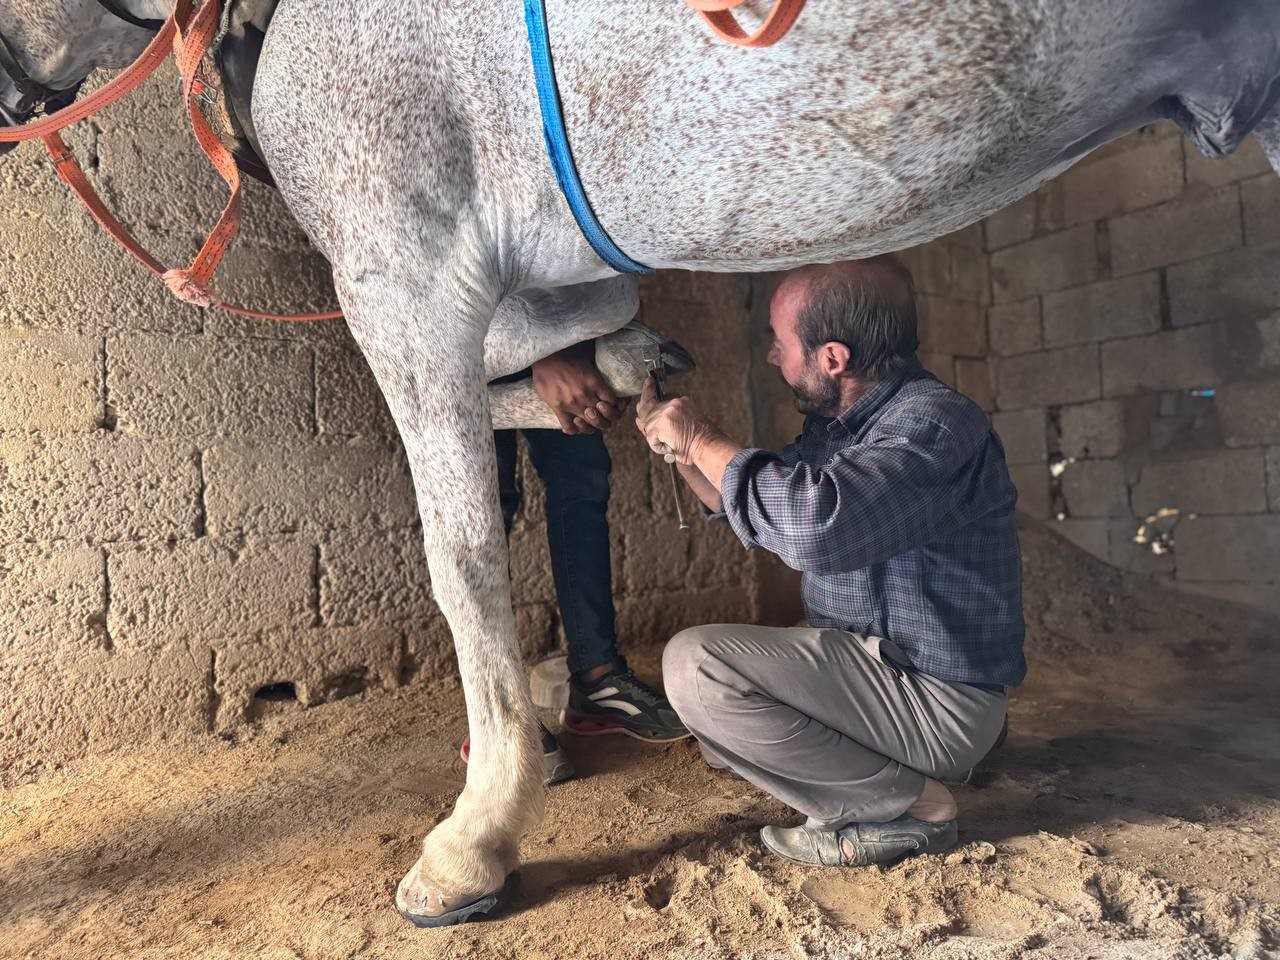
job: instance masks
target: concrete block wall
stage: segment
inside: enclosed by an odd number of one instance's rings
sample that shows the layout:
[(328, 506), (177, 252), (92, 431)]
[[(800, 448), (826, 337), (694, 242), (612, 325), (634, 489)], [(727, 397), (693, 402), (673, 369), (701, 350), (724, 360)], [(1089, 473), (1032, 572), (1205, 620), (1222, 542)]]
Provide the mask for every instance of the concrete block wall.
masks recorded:
[[(0, 692), (0, 776), (10, 781), (92, 751), (162, 735), (231, 735), (264, 713), (453, 674), (451, 637), (432, 596), (409, 478), (400, 445), (376, 385), (341, 322), (302, 326), (272, 324), (184, 307), (105, 239), (55, 179), (38, 146), (23, 146), (0, 166), (0, 341)], [(686, 536), (676, 530), (666, 473), (626, 424), (607, 439), (616, 465), (611, 510), (618, 617), (622, 646), (664, 638), (695, 621), (754, 619), (759, 566), (725, 529), (699, 524)], [(192, 256), (225, 195), (184, 132), (169, 80), (161, 78), (134, 100), (73, 131), (72, 143), (107, 199), (160, 257), (176, 263)], [(702, 365), (689, 384), (720, 416), (749, 433), (746, 278), (672, 275), (645, 282), (646, 319), (692, 348)], [(333, 302), (325, 263), (309, 247), (272, 193), (250, 186), (246, 228), (218, 277), (225, 296), (270, 309), (320, 309)], [(549, 568), (542, 495), (533, 469), (522, 461), (527, 503), (511, 539), (520, 645), (532, 657), (559, 644), (559, 620)]]
[(1170, 123), (1141, 130), (1096, 152), (1042, 189), (984, 222), (992, 295), (986, 318), (995, 387), (994, 423), (1004, 442), (1024, 511), (1055, 523), (1072, 540), (1116, 566), (1160, 576), (1184, 588), (1280, 610), (1280, 266), (1280, 182), (1252, 139), (1227, 160), (1203, 159)]

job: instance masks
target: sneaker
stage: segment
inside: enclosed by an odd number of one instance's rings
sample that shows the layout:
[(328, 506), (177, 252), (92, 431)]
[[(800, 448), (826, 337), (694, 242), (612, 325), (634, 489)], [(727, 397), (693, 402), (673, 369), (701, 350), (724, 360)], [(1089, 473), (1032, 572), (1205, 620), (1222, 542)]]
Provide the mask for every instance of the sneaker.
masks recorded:
[(655, 743), (681, 740), (691, 735), (681, 722), (666, 698), (642, 682), (626, 667), (608, 674), (590, 684), (571, 677), (569, 703), (561, 716), (566, 729), (579, 735), (598, 735), (620, 733), (642, 740)]
[(873, 864), (891, 864), (909, 855), (947, 850), (957, 843), (957, 825), (955, 820), (934, 823), (917, 820), (904, 814), (892, 821), (881, 823), (852, 823), (838, 829), (817, 827), (806, 824), (789, 828), (766, 826), (760, 832), (762, 842), (771, 852), (793, 862), (810, 865), (857, 867)]
[[(558, 784), (573, 778), (575, 774), (573, 767), (552, 733), (540, 723), (540, 727), (546, 782), (548, 786)], [(469, 762), (470, 739), (468, 734), (462, 742), (460, 750), (461, 759), (465, 763)]]

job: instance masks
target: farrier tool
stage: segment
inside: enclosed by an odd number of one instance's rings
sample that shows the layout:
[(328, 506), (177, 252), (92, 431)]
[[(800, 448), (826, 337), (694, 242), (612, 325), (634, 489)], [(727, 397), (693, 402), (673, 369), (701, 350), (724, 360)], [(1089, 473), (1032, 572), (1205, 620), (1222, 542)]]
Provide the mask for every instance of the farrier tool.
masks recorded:
[[(662, 359), (660, 345), (655, 343), (643, 348), (642, 355), (650, 377), (653, 382), (657, 399), (661, 401), (665, 399), (664, 383), (667, 371)], [(677, 475), (676, 459), (674, 454), (667, 453), (662, 456), (668, 465), (676, 513), (680, 530), (690, 529), (684, 514), (680, 496), (680, 487)]]

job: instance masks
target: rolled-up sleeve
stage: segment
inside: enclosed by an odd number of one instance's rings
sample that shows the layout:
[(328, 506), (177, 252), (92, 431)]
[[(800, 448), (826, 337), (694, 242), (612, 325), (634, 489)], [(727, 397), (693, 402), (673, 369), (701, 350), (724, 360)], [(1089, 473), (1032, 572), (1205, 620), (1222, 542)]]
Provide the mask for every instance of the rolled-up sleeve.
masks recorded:
[(958, 523), (957, 506), (966, 491), (954, 480), (974, 451), (974, 437), (960, 436), (934, 420), (912, 417), (897, 419), (873, 439), (841, 450), (825, 464), (815, 465), (758, 449), (743, 450), (729, 462), (722, 484), (725, 512), (731, 525), (745, 546), (768, 549), (795, 570), (826, 575), (860, 569), (937, 539)]

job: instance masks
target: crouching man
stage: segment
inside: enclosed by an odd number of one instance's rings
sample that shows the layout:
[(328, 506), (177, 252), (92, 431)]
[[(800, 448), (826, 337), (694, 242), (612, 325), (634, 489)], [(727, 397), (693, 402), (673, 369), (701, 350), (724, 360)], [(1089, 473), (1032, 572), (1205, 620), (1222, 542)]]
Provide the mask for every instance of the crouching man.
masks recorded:
[(1005, 720), (1008, 689), (1025, 676), (1015, 498), (1000, 444), (980, 407), (924, 371), (917, 359), (916, 311), (910, 274), (893, 258), (876, 259), (795, 270), (786, 276), (769, 306), (773, 343), (769, 358), (794, 392), (797, 409), (808, 415), (801, 436), (779, 453), (742, 447), (702, 415), (689, 397), (658, 402), (648, 388), (638, 408), (637, 424), (656, 453), (673, 453), (685, 480), (712, 513), (724, 516), (746, 546), (765, 548), (802, 573), (808, 628), (715, 624), (684, 630), (671, 641), (663, 657), (664, 682), (670, 701), (712, 765), (727, 767), (808, 817), (803, 826), (763, 828), (766, 848), (797, 863), (850, 866), (889, 862), (911, 853), (944, 850), (956, 842), (956, 803), (942, 780), (961, 776), (995, 744)]

